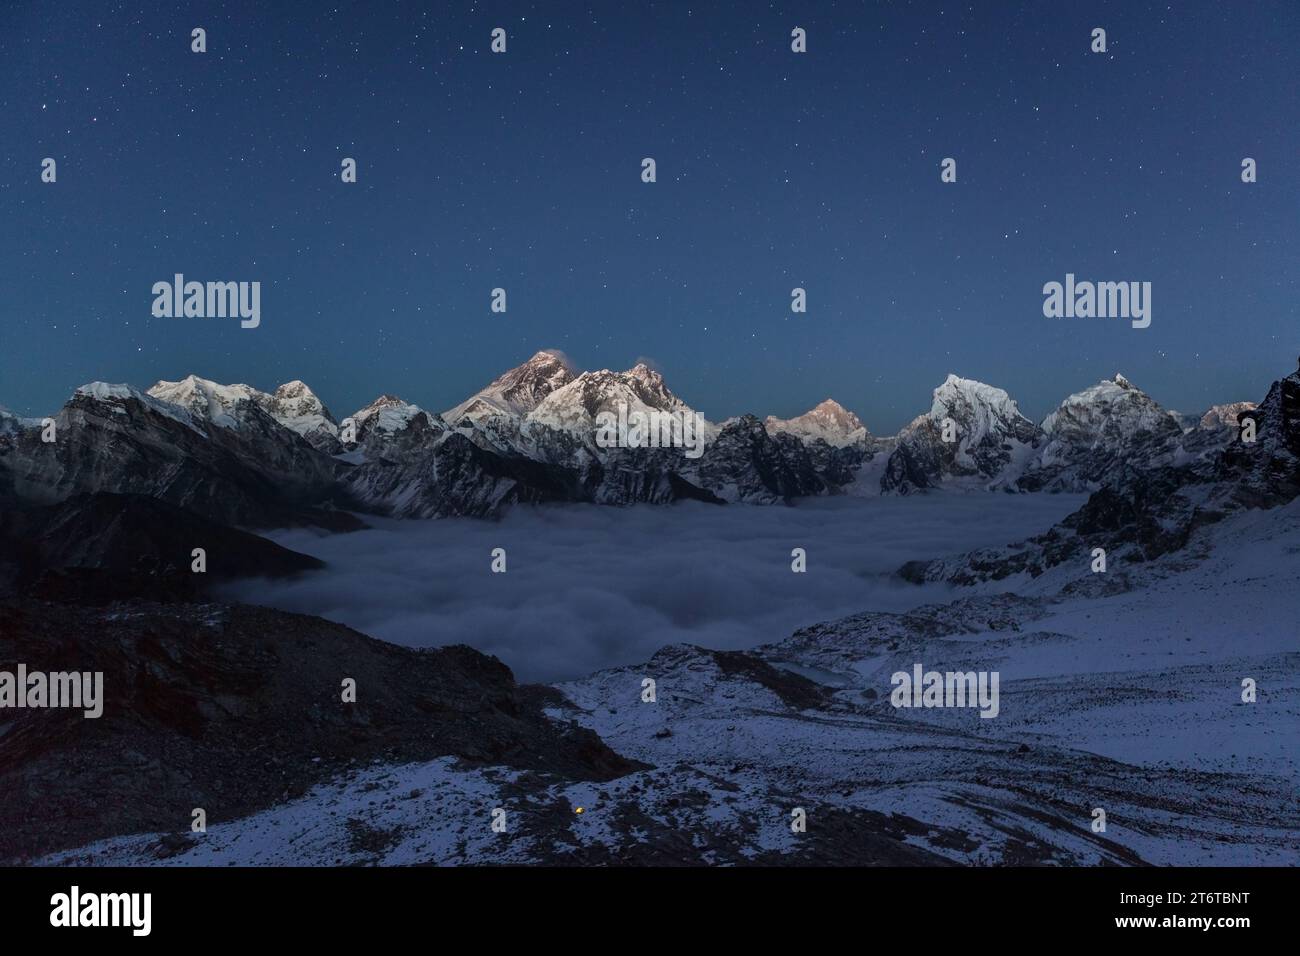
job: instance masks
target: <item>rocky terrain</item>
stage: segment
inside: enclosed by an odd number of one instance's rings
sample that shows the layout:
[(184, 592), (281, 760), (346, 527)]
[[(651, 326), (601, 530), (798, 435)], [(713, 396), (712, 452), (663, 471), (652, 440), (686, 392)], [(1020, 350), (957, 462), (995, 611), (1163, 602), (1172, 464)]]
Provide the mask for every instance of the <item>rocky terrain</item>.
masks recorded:
[[(105, 690), (103, 717), (85, 720), (78, 711), (8, 711), (0, 739), (0, 777), (7, 797), (0, 806), (0, 857), (12, 860), (110, 835), (155, 830), (168, 834), (188, 833), (192, 808), (204, 808), (210, 822), (230, 820), (303, 795), (315, 783), (374, 761), (399, 762), (454, 755), (465, 767), (490, 765), (537, 773), (563, 781), (611, 779), (637, 767), (612, 752), (594, 734), (548, 720), (540, 713), (546, 695), (517, 687), (507, 667), (465, 646), (420, 652), (373, 640), (339, 625), (262, 608), (181, 603), (120, 602), (107, 609), (19, 599), (0, 604), (0, 670), (12, 670), (20, 662), (47, 670), (102, 671)], [(356, 681), (356, 703), (343, 703), (343, 679)], [(187, 841), (168, 838), (159, 853), (177, 852)]]
[[(352, 646), (313, 650), (301, 707), (334, 723), (270, 756), (258, 750), (246, 773), (274, 771), (288, 783), (265, 810), (210, 788), (202, 793), (216, 822), (202, 835), (188, 833), (187, 811), (198, 780), (163, 790), (145, 815), (121, 823), (118, 838), (75, 846), (74, 833), (45, 839), (46, 862), (145, 865), (505, 864), (513, 863), (985, 865), (1300, 864), (1300, 759), (1293, 745), (1300, 722), (1300, 659), (1284, 608), (1268, 598), (1300, 578), (1300, 513), (1295, 505), (1242, 513), (1198, 531), (1191, 552), (1118, 571), (1105, 588), (1095, 588), (1086, 565), (1039, 594), (977, 593), (903, 614), (866, 613), (800, 630), (785, 640), (747, 652), (722, 652), (684, 645), (666, 647), (646, 662), (546, 688), (517, 688), (509, 720), (488, 709), (510, 755), (520, 733), (551, 743), (535, 757), (494, 755), (476, 716), (449, 713), (426, 683), (437, 670), (431, 660), (416, 683), (391, 689), (428, 702), (417, 707), (390, 698), (389, 671), (363, 671)], [(999, 670), (1001, 711), (992, 721), (963, 709), (900, 710), (890, 706), (891, 673), (917, 662), (945, 670)], [(381, 694), (394, 735), (374, 716), (358, 725), (335, 693), (342, 668), (364, 673), (362, 693)], [(205, 750), (208, 734), (254, 739), (255, 714), (194, 706), (209, 720), (185, 746)], [(473, 733), (435, 760), (415, 753), (431, 728), (464, 717)], [(185, 607), (167, 612), (209, 618), (217, 636), (257, 619), (256, 609)], [(364, 639), (307, 617), (293, 619), (289, 643)], [(182, 672), (209, 641), (185, 644), (179, 622), (172, 633)], [(1241, 678), (1259, 682), (1258, 703), (1240, 702)], [(390, 650), (405, 668), (421, 666), (409, 651)], [(479, 661), (472, 673), (504, 674), (504, 667)], [(506, 831), (491, 828), (496, 808), (505, 809)], [(795, 810), (805, 813), (806, 832), (790, 829)], [(219, 656), (250, 657), (239, 642)], [(1097, 809), (1106, 812), (1106, 830), (1092, 829)], [(478, 656), (456, 650), (462, 670)], [(645, 699), (646, 678), (655, 681), (654, 701)], [(161, 766), (193, 766), (178, 755)]]

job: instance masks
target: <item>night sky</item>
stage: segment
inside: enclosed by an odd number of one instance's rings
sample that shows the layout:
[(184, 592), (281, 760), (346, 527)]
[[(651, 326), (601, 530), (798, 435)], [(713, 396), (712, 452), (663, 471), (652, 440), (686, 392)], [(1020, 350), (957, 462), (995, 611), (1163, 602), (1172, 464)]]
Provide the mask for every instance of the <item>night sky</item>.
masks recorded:
[[(266, 388), (301, 377), (342, 417), (384, 392), (442, 411), (541, 348), (561, 348), (580, 368), (625, 368), (642, 358), (661, 368), (674, 391), (713, 420), (748, 411), (791, 416), (832, 395), (884, 434), (929, 407), (929, 392), (950, 371), (1007, 388), (1035, 420), (1067, 394), (1120, 371), (1167, 406), (1194, 413), (1217, 401), (1261, 398), (1269, 382), (1293, 369), (1300, 341), (1300, 6), (1297, 2), (755, 3), (202, 3), (6, 2), (0, 17), (0, 402), (23, 415), (51, 413), (87, 380), (141, 385), (191, 374)], [(1153, 282), (1153, 324), (1141, 331), (1118, 319), (1045, 319), (1041, 286), (1070, 272), (1082, 279)], [(151, 286), (179, 271), (189, 279), (262, 282), (262, 326), (245, 331), (235, 319), (153, 319)], [(808, 289), (808, 313), (790, 312), (792, 287)], [(341, 158), (358, 160), (358, 183), (340, 182)], [(1241, 183), (1242, 158), (1257, 159), (1259, 183)], [(507, 289), (508, 313), (489, 311), (491, 289)], [(206, 28), (208, 53), (191, 53), (191, 28)], [(656, 158), (658, 183), (641, 183), (641, 158)], [(1107, 29), (1109, 52), (1090, 52), (1092, 28)], [(940, 160), (957, 159), (958, 182), (940, 182)], [(506, 54), (488, 51), (495, 26), (508, 31)], [(57, 159), (58, 183), (41, 183), (41, 160)], [(807, 29), (808, 53), (790, 51), (793, 27)]]

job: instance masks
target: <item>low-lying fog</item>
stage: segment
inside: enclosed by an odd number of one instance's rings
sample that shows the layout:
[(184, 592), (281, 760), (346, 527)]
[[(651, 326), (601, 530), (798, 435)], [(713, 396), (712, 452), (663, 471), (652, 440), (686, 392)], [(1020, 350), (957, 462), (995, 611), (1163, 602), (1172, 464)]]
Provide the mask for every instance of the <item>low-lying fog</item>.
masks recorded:
[[(1043, 530), (1081, 505), (1086, 495), (953, 494), (804, 500), (795, 507), (697, 504), (621, 508), (586, 505), (516, 508), (501, 522), (464, 519), (399, 521), (368, 518), (373, 530), (329, 536), (298, 530), (271, 535), (281, 545), (324, 559), (330, 567), (292, 581), (248, 581), (228, 589), (230, 598), (326, 617), (387, 641), (415, 646), (466, 643), (502, 659), (521, 681), (550, 681), (580, 676), (602, 668), (644, 661), (663, 645), (685, 642), (721, 649), (744, 648), (780, 639), (802, 626), (867, 610), (895, 611), (949, 598), (946, 587), (907, 585), (890, 576), (904, 562), (1017, 541)], [(791, 572), (792, 548), (807, 551), (807, 573)], [(494, 548), (506, 549), (507, 573), (491, 573)]]

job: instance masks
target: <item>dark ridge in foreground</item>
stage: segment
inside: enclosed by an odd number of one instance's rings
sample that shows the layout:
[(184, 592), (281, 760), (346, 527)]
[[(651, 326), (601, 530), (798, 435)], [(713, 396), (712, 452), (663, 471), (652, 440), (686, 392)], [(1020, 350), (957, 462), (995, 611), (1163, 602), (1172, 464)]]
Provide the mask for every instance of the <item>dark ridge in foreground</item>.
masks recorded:
[[(349, 767), (384, 762), (422, 761), (452, 754), (474, 765), (504, 765), (570, 780), (609, 780), (642, 766), (620, 757), (591, 732), (545, 719), (538, 697), (519, 688), (507, 666), (466, 646), (420, 651), (387, 644), (325, 620), (241, 605), (121, 604), (103, 610), (30, 601), (0, 602), (0, 670), (103, 671), (103, 716), (87, 720), (80, 710), (33, 709), (5, 710), (0, 740), (0, 860), (13, 862), (112, 836), (141, 832), (174, 833), (183, 843), (194, 807), (206, 810), (208, 825), (249, 814), (298, 795)], [(356, 704), (342, 703), (343, 679), (356, 681)]]
[[(318, 559), (295, 552), (254, 534), (223, 525), (193, 512), (144, 495), (102, 493), (76, 496), (58, 504), (40, 507), (9, 507), (0, 512), (0, 596), (20, 594), (68, 603), (102, 604), (128, 599), (197, 601), (205, 598), (207, 585), (243, 577), (285, 577), (325, 567)], [(206, 569), (202, 574), (193, 572), (193, 550), (203, 548)]]

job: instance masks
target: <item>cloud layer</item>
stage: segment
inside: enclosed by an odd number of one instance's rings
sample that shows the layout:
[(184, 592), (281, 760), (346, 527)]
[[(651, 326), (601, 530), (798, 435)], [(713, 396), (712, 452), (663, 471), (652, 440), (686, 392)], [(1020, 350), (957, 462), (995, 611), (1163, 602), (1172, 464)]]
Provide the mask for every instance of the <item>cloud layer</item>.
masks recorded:
[[(274, 535), (282, 545), (322, 558), (330, 567), (291, 582), (245, 581), (228, 593), (239, 600), (327, 617), (384, 640), (418, 647), (465, 643), (503, 659), (522, 681), (555, 681), (646, 659), (665, 644), (685, 642), (721, 649), (744, 648), (783, 638), (800, 626), (867, 610), (899, 610), (948, 597), (946, 588), (908, 586), (889, 576), (905, 561), (1006, 543), (1043, 530), (1081, 504), (1082, 496), (955, 494), (891, 498), (811, 500), (794, 507), (712, 506), (694, 503), (620, 508), (583, 505), (516, 509), (503, 520), (378, 521), (372, 531), (323, 537), (306, 530)], [(796, 546), (807, 550), (807, 573), (792, 573), (790, 553)], [(491, 551), (506, 548), (508, 572), (491, 574)]]

